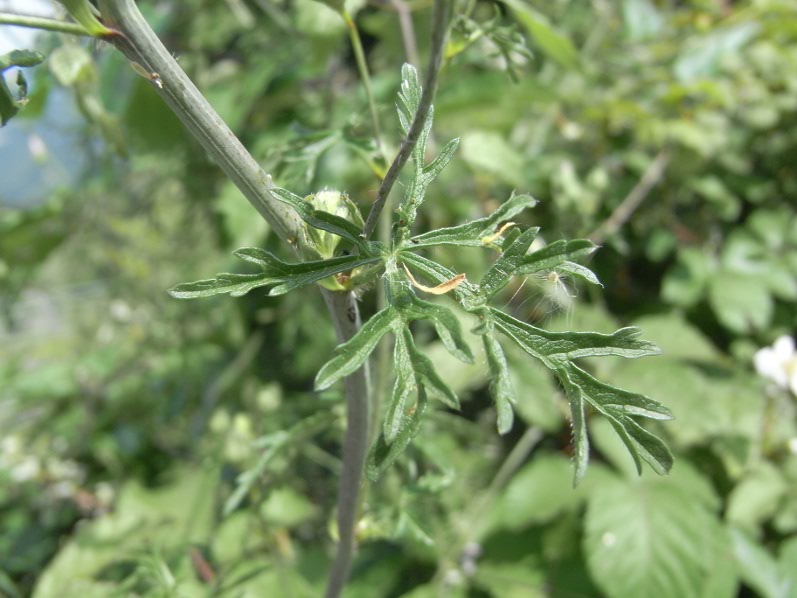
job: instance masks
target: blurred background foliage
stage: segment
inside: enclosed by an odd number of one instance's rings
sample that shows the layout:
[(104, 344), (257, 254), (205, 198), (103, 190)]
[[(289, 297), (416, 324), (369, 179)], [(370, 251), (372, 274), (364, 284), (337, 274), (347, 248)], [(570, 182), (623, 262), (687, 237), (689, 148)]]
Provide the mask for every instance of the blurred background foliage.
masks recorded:
[[(464, 400), (463, 413), (436, 412), (401, 461), (365, 493), (358, 555), (346, 596), (648, 596), (665, 597), (797, 596), (797, 412), (789, 388), (755, 374), (755, 351), (797, 329), (797, 4), (789, 0), (591, 0), (460, 1), (437, 96), (435, 137), (463, 139), (456, 158), (430, 192), (423, 225), (438, 228), (483, 215), (518, 190), (542, 200), (525, 222), (540, 226), (546, 241), (586, 236), (604, 245), (591, 264), (606, 287), (598, 292), (549, 275), (506, 290), (505, 305), (518, 317), (559, 329), (607, 331), (634, 323), (663, 348), (663, 356), (636, 362), (604, 360), (586, 364), (611, 383), (646, 393), (670, 407), (677, 420), (657, 427), (677, 456), (670, 477), (638, 476), (605, 421), (590, 421), (594, 461), (582, 486), (572, 490), (568, 427), (561, 392), (547, 374), (524, 364), (515, 371), (520, 420), (506, 438), (495, 435), (483, 355), (474, 368), (453, 360), (431, 339), (426, 349)], [(109, 47), (44, 33), (34, 45), (49, 58), (27, 72), (30, 102), (0, 134), (0, 519), (0, 594), (12, 596), (315, 596), (322, 590), (332, 551), (343, 406), (338, 392), (312, 393), (312, 378), (335, 344), (317, 292), (180, 302), (167, 297), (166, 288), (236, 266), (230, 251), (245, 245), (276, 246), (276, 241), (237, 191), (193, 142), (146, 81)], [(344, 23), (334, 12), (310, 0), (185, 0), (141, 3), (147, 17), (209, 100), (280, 185), (303, 195), (327, 186), (345, 190), (366, 210), (375, 195), (381, 164)], [(392, 154), (400, 141), (394, 106), (401, 63), (427, 50), (430, 1), (348, 3), (365, 43), (385, 142)], [(460, 250), (436, 257), (475, 277), (485, 268), (484, 254)], [(775, 365), (797, 380), (794, 350)], [(402, 31), (398, 9), (407, 9), (413, 26)], [(371, 294), (362, 297), (366, 315), (374, 310)]]

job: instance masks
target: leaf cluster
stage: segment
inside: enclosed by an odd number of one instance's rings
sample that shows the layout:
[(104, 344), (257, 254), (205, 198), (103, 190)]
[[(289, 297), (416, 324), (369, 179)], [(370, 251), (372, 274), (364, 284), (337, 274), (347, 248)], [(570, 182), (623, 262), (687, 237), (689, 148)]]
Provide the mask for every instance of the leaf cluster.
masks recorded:
[[(510, 341), (549, 369), (558, 379), (567, 396), (572, 417), (576, 483), (585, 475), (590, 450), (586, 430), (587, 405), (607, 418), (631, 454), (639, 471), (644, 460), (659, 474), (667, 474), (673, 460), (664, 442), (637, 423), (638, 418), (660, 420), (671, 419), (670, 411), (650, 398), (600, 382), (576, 363), (580, 358), (609, 355), (634, 358), (658, 353), (656, 345), (640, 339), (638, 328), (623, 328), (610, 335), (587, 332), (550, 332), (522, 321), (489, 304), (512, 279), (555, 270), (599, 285), (596, 275), (576, 261), (592, 254), (597, 247), (588, 240), (560, 240), (535, 250), (529, 250), (540, 229), (519, 230), (509, 219), (537, 203), (529, 195), (513, 195), (491, 215), (474, 221), (412, 236), (412, 227), (429, 185), (452, 158), (458, 140), (451, 140), (428, 165), (425, 158), (433, 117), (431, 109), (415, 149), (404, 198), (398, 208), (391, 247), (364, 238), (360, 218), (348, 218), (318, 208), (310, 201), (283, 189), (274, 189), (275, 196), (292, 207), (308, 227), (346, 240), (354, 254), (290, 264), (257, 247), (239, 249), (235, 255), (262, 268), (259, 274), (220, 274), (211, 279), (178, 285), (170, 293), (177, 298), (203, 297), (223, 293), (239, 296), (259, 287), (268, 287), (271, 296), (336, 277), (342, 291), (358, 287), (380, 276), (386, 290), (387, 306), (369, 319), (353, 338), (338, 347), (316, 376), (315, 389), (324, 390), (361, 367), (385, 335), (394, 336), (394, 365), (397, 377), (384, 415), (380, 436), (370, 452), (366, 474), (374, 481), (396, 460), (419, 430), (430, 397), (450, 409), (459, 409), (459, 399), (437, 372), (432, 361), (418, 349), (409, 326), (415, 320), (429, 320), (449, 353), (469, 364), (474, 357), (464, 338), (457, 315), (449, 307), (421, 299), (417, 292), (452, 295), (461, 309), (477, 319), (472, 331), (483, 343), (491, 377), (491, 392), (496, 405), (498, 431), (503, 435), (512, 428), (517, 391), (511, 381), (503, 344)], [(437, 246), (481, 247), (501, 252), (477, 285), (418, 252)], [(421, 98), (421, 89), (415, 69), (407, 64), (403, 67), (398, 121), (406, 135)], [(429, 286), (417, 280), (416, 276), (437, 286)]]

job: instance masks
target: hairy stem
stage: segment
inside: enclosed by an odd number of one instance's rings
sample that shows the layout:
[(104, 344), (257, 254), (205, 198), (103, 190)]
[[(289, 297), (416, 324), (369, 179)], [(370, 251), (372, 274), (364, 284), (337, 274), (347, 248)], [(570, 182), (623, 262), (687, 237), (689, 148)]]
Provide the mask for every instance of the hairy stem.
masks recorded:
[[(265, 173), (192, 83), (154, 33), (138, 10), (133, 0), (99, 0), (104, 19), (122, 33), (112, 41), (128, 59), (137, 63), (148, 73), (155, 89), (204, 148), (282, 239), (294, 247), (298, 236), (300, 221), (294, 211), (270, 194), (271, 177)], [(345, 379), (347, 410), (347, 429), (343, 450), (343, 465), (338, 502), (339, 547), (330, 575), (327, 597), (338, 597), (346, 580), (354, 548), (354, 537), (368, 436), (369, 412), (368, 407), (369, 383), (368, 370), (364, 367)], [(323, 295), (329, 309), (338, 339), (342, 343), (354, 336), (361, 322), (355, 297), (350, 293), (339, 293), (323, 290)]]
[(426, 76), (418, 109), (415, 115), (409, 131), (377, 192), (376, 198), (365, 223), (364, 234), (367, 239), (375, 229), (381, 213), (387, 201), (389, 195), (400, 173), (410, 156), (417, 142), (431, 107), (436, 87), (447, 35), (450, 5), (450, 0), (435, 0), (432, 21), (432, 42)]
[(0, 24), (11, 25), (64, 33), (75, 35), (84, 36), (90, 35), (83, 27), (76, 23), (43, 17), (4, 12), (0, 12)]
[[(360, 503), (360, 494), (363, 478), (363, 473), (369, 438), (369, 371), (367, 361), (363, 367), (345, 379), (347, 411), (347, 427), (343, 450), (343, 467), (340, 479), (337, 509), (339, 541), (336, 555), (329, 575), (325, 598), (338, 598), (347, 580), (355, 545), (355, 531)], [(356, 299), (352, 293), (341, 293), (325, 292), (324, 297), (334, 322), (338, 341), (343, 343), (356, 333), (360, 325)]]

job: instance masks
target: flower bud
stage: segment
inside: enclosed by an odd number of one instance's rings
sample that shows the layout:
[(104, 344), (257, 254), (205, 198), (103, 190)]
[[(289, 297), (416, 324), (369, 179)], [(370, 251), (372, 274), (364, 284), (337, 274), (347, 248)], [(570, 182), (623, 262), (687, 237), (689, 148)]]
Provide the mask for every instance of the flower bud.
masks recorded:
[[(330, 189), (325, 189), (315, 194), (309, 196), (305, 199), (310, 202), (316, 210), (327, 212), (345, 219), (360, 227), (364, 226), (361, 214), (356, 206), (345, 193)], [(322, 259), (328, 259), (334, 256), (334, 252), (342, 239), (336, 235), (310, 226), (304, 223), (304, 230), (308, 247)]]

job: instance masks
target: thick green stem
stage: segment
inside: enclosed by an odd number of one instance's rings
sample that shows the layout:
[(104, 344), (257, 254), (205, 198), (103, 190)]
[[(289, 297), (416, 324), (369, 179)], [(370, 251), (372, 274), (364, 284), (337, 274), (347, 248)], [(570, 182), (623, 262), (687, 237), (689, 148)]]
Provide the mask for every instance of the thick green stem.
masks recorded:
[[(129, 59), (143, 68), (153, 86), (187, 128), (283, 240), (294, 247), (299, 235), (300, 220), (293, 210), (270, 194), (271, 177), (264, 172), (185, 74), (148, 25), (132, 0), (99, 0), (103, 19), (121, 32), (112, 42)], [(330, 576), (327, 597), (337, 597), (346, 581), (354, 548), (354, 537), (368, 436), (369, 410), (369, 388), (368, 369), (364, 367), (345, 379), (348, 424), (343, 449), (343, 464), (338, 501), (339, 546)], [(354, 294), (322, 290), (340, 342), (344, 342), (355, 334), (360, 324), (358, 308)]]
[(83, 27), (75, 23), (42, 17), (18, 14), (12, 13), (0, 12), (0, 24), (17, 26), (70, 34), (74, 35), (85, 36), (90, 35)]
[(376, 198), (365, 223), (364, 234), (366, 238), (370, 236), (376, 228), (379, 217), (386, 203), (391, 190), (404, 166), (409, 158), (417, 142), (431, 108), (443, 56), (448, 27), (450, 0), (435, 0), (432, 21), (432, 42), (424, 86), (419, 105), (409, 131), (377, 192)]

